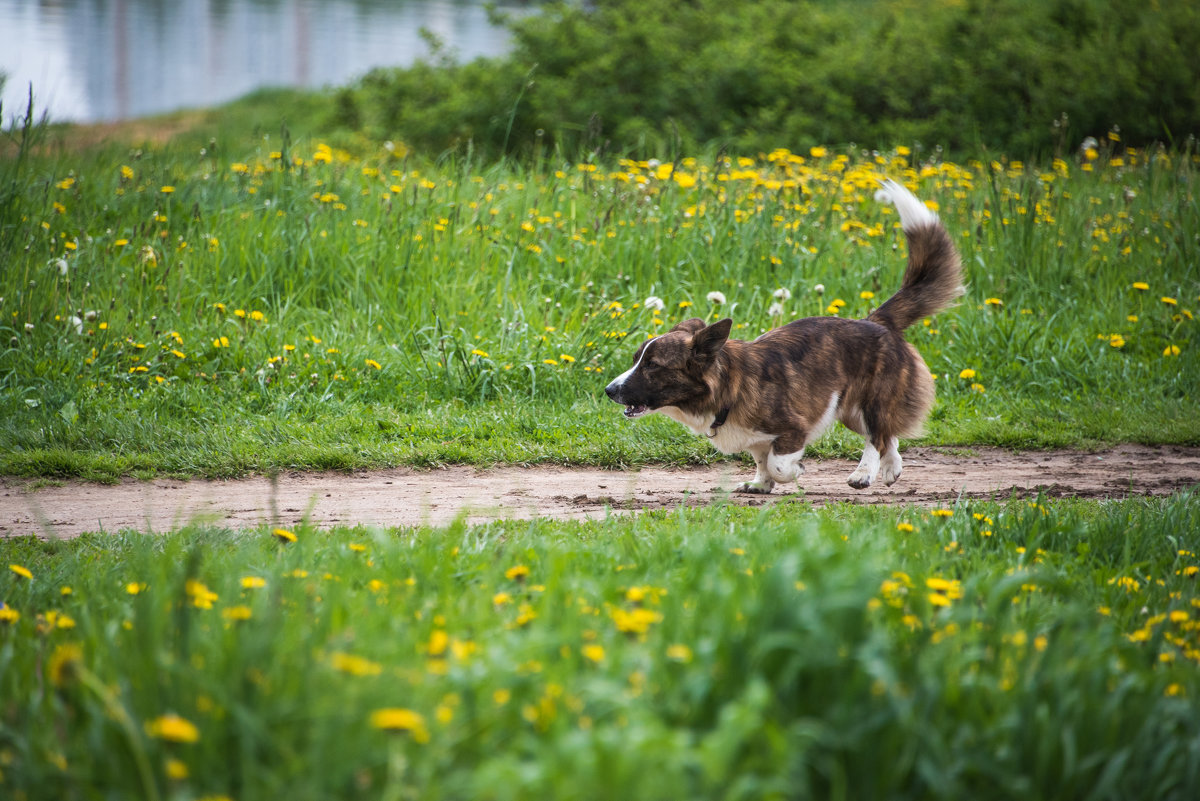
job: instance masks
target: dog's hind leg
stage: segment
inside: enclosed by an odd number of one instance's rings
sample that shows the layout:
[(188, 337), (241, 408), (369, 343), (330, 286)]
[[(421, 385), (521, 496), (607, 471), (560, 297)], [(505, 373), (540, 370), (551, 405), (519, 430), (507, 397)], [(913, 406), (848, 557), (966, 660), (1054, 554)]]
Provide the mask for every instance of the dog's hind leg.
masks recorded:
[(864, 447), (864, 451), (859, 464), (849, 477), (848, 482), (849, 486), (856, 489), (864, 489), (869, 487), (875, 479), (879, 472), (881, 464), (881, 455), (869, 438)]
[(756, 474), (754, 480), (740, 484), (737, 488), (738, 492), (758, 494), (767, 494), (771, 492), (775, 484), (768, 471), (768, 457), (771, 447), (769, 442), (758, 446), (753, 446), (748, 449), (756, 461)]
[(902, 468), (902, 459), (898, 451), (898, 437), (888, 437), (886, 450), (880, 460), (880, 475), (885, 485), (890, 487), (900, 477)]

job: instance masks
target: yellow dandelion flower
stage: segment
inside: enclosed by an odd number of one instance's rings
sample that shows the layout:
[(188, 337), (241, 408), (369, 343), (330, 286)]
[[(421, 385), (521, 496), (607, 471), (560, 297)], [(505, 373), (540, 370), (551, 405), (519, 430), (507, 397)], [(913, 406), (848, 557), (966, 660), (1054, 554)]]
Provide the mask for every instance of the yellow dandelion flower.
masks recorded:
[(684, 644), (672, 644), (666, 648), (666, 655), (668, 659), (685, 664), (690, 663), (693, 658), (693, 653), (691, 648)]
[(429, 733), (423, 716), (413, 710), (402, 708), (382, 708), (374, 711), (370, 717), (370, 726), (376, 729), (393, 732), (408, 733), (416, 743), (423, 743), (429, 742)]
[(1164, 304), (1174, 306), (1178, 304), (1177, 299), (1167, 296), (1161, 296), (1160, 301)]
[(75, 643), (63, 643), (56, 647), (47, 664), (47, 676), (53, 686), (60, 687), (67, 683), (73, 678), (75, 667), (84, 660), (81, 647)]
[(961, 371), (959, 375), (960, 379), (971, 379), (975, 378), (977, 374), (975, 370), (970, 368), (966, 368)]
[(382, 665), (366, 658), (342, 652), (336, 652), (330, 655), (330, 666), (337, 671), (360, 677), (380, 675), (383, 669)]
[(177, 743), (196, 743), (199, 739), (199, 730), (194, 724), (182, 717), (173, 713), (168, 713), (145, 723), (144, 725), (147, 735), (154, 738)]
[(148, 585), (143, 582), (130, 582), (125, 585), (125, 593), (132, 595), (137, 595), (146, 590)]
[(898, 531), (905, 533), (911, 533), (915, 531), (915, 527), (911, 524), (906, 522), (899, 522), (896, 527)]
[(288, 530), (280, 528), (276, 528), (272, 530), (272, 535), (285, 544), (295, 543), (297, 539), (296, 535), (292, 532)]
[(947, 509), (935, 509), (930, 512), (931, 515), (937, 517), (948, 518), (953, 515), (953, 510)]
[(29, 580), (33, 580), (33, 574), (29, 569), (17, 564), (10, 564), (9, 567), (10, 571), (17, 575)]
[(594, 663), (599, 663), (603, 661), (605, 657), (605, 650), (602, 645), (594, 644), (589, 644), (581, 647), (581, 652), (585, 658)]
[(860, 293), (860, 298), (864, 300), (870, 300), (875, 297), (875, 293), (871, 291), (865, 290)]
[(1166, 357), (1178, 356), (1180, 354), (1181, 350), (1179, 346), (1173, 344), (1167, 346), (1163, 351), (1163, 356)]
[(995, 297), (990, 297), (984, 300), (985, 305), (992, 306), (1002, 306), (1004, 302), (1000, 299)]
[(238, 605), (222, 610), (222, 617), (227, 620), (234, 621), (249, 620), (252, 616), (252, 611), (248, 606), (242, 605)]
[(20, 620), (20, 612), (7, 606), (0, 604), (0, 623), (9, 624), (13, 624)]
[(530, 571), (528, 567), (524, 565), (518, 565), (506, 570), (505, 575), (506, 579), (522, 581), (530, 575)]
[(369, 359), (365, 359), (365, 364), (370, 367), (376, 370), (382, 370), (381, 365), (377, 361), (367, 358)]
[(1148, 282), (1138, 281), (1132, 284), (1132, 288), (1136, 290), (1142, 291), (1146, 291), (1150, 288)]
[(170, 194), (175, 192), (175, 187), (170, 185), (163, 185), (160, 190), (163, 194)]
[(476, 356), (483, 358), (489, 358), (489, 354), (487, 352), (480, 349), (473, 349), (470, 354)]
[(265, 587), (266, 583), (266, 580), (257, 576), (245, 576), (241, 578), (240, 583), (243, 588), (250, 589), (255, 589)]

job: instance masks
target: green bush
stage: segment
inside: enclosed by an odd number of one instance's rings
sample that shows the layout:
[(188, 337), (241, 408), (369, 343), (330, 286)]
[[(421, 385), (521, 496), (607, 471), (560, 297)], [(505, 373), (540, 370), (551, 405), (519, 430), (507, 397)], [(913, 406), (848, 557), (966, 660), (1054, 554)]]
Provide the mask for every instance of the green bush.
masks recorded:
[(1182, 140), (1200, 128), (1200, 11), (1188, 0), (1162, 0), (1147, 7), (1106, 0), (1062, 0), (1033, 4), (1015, 0), (921, 3), (881, 0), (845, 3), (756, 0), (734, 4), (713, 0), (606, 0), (591, 4), (551, 3), (538, 14), (505, 21), (515, 40), (510, 56), (457, 65), (442, 57), (409, 69), (374, 71), (352, 90), (368, 131), (435, 151), (469, 145), (488, 154), (523, 153), (552, 144), (570, 153), (606, 148), (622, 154), (663, 156), (716, 142), (741, 151), (832, 143), (884, 148), (903, 141), (960, 152), (995, 150), (1020, 158), (1072, 150), (1084, 138), (1117, 130), (1131, 143)]

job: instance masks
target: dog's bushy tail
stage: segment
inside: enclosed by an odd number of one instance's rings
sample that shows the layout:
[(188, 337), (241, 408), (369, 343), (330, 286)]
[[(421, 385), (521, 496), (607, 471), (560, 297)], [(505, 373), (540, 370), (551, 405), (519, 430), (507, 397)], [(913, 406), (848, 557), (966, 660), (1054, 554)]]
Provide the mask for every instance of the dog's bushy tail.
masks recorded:
[(899, 214), (908, 245), (908, 260), (900, 290), (866, 318), (899, 332), (921, 319), (947, 308), (963, 293), (961, 258), (939, 217), (906, 188), (893, 180), (884, 181), (878, 197), (891, 201)]

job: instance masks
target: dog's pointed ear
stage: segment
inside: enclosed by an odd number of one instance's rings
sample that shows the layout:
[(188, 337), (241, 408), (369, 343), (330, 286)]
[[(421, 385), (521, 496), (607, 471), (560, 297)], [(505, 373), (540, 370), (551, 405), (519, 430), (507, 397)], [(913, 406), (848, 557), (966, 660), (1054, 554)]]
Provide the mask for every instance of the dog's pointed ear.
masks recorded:
[(669, 332), (674, 332), (678, 331), (693, 335), (705, 328), (705, 322), (700, 318), (692, 318), (680, 322), (673, 327)]
[(696, 332), (692, 338), (693, 358), (704, 363), (711, 362), (725, 345), (731, 330), (732, 318), (725, 318)]

